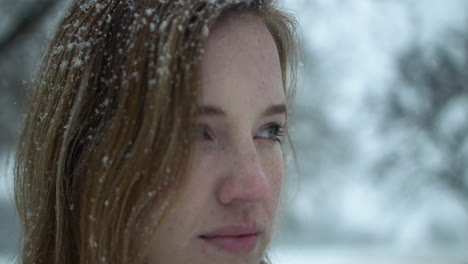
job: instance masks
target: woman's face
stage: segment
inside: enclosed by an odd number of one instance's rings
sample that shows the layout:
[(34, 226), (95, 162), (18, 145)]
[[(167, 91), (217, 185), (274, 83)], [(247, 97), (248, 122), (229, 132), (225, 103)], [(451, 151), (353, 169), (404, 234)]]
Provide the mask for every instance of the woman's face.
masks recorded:
[(187, 185), (174, 207), (160, 225), (147, 257), (147, 263), (169, 263), (173, 264), (186, 263), (196, 264), (219, 263), (259, 263), (270, 240), (281, 188), (283, 172), (282, 151), (279, 141), (286, 118), (285, 103), (279, 58), (275, 43), (267, 28), (261, 20), (250, 15), (237, 15), (227, 16), (215, 26), (205, 43), (202, 68), (203, 95), (199, 103), (198, 120), (199, 128), (196, 132), (196, 141), (193, 154), (194, 159), (189, 170)]

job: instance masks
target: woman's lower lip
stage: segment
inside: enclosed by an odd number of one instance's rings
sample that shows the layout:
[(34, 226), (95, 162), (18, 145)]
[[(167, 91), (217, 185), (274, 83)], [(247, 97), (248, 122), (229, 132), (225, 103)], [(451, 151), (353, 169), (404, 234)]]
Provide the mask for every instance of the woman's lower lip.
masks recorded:
[(220, 250), (230, 252), (228, 253), (242, 254), (246, 254), (252, 252), (256, 248), (258, 237), (256, 233), (251, 235), (233, 236), (225, 236), (205, 237), (201, 237), (206, 243)]

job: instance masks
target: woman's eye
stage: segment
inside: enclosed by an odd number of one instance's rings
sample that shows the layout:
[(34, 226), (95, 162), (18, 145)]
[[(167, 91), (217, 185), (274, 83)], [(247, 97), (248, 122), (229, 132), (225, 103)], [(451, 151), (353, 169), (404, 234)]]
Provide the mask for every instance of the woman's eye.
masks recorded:
[(198, 124), (194, 131), (193, 136), (196, 140), (205, 140), (209, 141), (213, 140), (213, 136), (208, 126), (203, 124), (200, 124), (199, 126)]
[(284, 126), (279, 124), (271, 124), (259, 132), (256, 136), (257, 137), (270, 139), (274, 141), (279, 142), (281, 143), (282, 137), (284, 134)]

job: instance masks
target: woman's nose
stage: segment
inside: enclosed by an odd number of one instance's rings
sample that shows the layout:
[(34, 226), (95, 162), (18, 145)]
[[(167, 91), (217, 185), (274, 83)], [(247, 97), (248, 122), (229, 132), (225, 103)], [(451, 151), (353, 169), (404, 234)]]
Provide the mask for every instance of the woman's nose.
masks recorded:
[(217, 190), (217, 198), (220, 203), (227, 205), (237, 203), (257, 203), (265, 199), (269, 191), (269, 187), (268, 178), (262, 165), (258, 154), (255, 147), (254, 142), (251, 141), (242, 147), (238, 146), (229, 157), (231, 161), (227, 173), (223, 178)]

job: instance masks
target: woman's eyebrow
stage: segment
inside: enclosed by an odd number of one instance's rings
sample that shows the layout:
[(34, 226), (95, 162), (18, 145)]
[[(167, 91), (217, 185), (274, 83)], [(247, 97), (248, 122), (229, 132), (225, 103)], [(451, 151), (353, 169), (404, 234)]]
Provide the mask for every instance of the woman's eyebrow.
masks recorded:
[(221, 108), (216, 106), (210, 105), (202, 105), (197, 107), (197, 115), (218, 116), (224, 116), (226, 115), (225, 111)]
[[(227, 115), (223, 108), (217, 106), (209, 105), (202, 105), (197, 107), (197, 115), (205, 116), (225, 116)], [(282, 104), (278, 104), (272, 105), (265, 109), (261, 115), (264, 116), (268, 116), (282, 114), (287, 115), (287, 108), (286, 106), (283, 102)]]
[(283, 103), (282, 104), (272, 105), (270, 106), (263, 112), (262, 116), (267, 116), (281, 114), (287, 115), (287, 108), (285, 104)]

